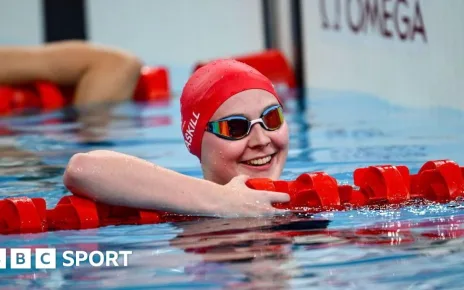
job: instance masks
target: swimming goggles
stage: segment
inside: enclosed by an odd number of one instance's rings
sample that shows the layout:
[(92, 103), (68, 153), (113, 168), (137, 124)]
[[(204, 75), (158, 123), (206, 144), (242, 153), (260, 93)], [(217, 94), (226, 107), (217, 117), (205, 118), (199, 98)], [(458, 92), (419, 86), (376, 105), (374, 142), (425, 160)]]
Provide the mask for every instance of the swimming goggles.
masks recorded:
[(241, 115), (230, 116), (214, 121), (208, 122), (205, 130), (212, 133), (221, 138), (229, 140), (240, 140), (247, 136), (250, 132), (253, 125), (259, 123), (265, 130), (274, 131), (280, 128), (284, 121), (283, 111), (281, 105), (274, 105), (264, 110), (260, 118), (251, 121), (247, 118)]

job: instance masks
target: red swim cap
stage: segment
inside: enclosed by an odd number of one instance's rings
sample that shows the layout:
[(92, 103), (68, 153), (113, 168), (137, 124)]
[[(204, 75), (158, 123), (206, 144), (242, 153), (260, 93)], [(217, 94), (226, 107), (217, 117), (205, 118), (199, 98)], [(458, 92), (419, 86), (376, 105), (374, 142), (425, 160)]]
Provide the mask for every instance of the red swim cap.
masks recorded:
[(194, 72), (184, 87), (180, 100), (181, 104), (181, 121), (182, 131), (186, 147), (190, 152), (201, 160), (201, 145), (206, 126), (217, 109), (230, 97), (240, 92), (251, 89), (261, 89), (269, 92), (275, 96), (277, 100), (281, 103), (271, 81), (254, 68), (238, 61), (230, 59), (224, 59), (211, 62)]

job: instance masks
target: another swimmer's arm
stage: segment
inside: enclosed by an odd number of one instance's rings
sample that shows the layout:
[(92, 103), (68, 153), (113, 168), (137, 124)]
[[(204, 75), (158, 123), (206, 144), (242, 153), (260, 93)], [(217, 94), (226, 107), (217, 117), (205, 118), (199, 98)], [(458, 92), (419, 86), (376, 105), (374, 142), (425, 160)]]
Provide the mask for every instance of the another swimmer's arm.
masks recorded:
[(125, 52), (111, 48), (94, 45), (83, 41), (64, 41), (38, 46), (14, 46), (0, 47), (0, 84), (8, 85), (41, 80), (47, 80), (63, 86), (72, 86), (76, 88), (74, 104), (79, 106), (99, 102), (114, 102), (129, 99), (132, 95), (140, 74), (142, 64), (136, 57)]
[(252, 190), (244, 186), (244, 178), (240, 177), (229, 185), (223, 186), (208, 181), (187, 176), (161, 167), (135, 157), (110, 151), (99, 150), (88, 153), (78, 153), (72, 157), (65, 172), (64, 183), (70, 191), (75, 194), (108, 204), (128, 206), (138, 208), (162, 210), (179, 213), (216, 216), (245, 216), (276, 213), (278, 211), (271, 206), (271, 202), (286, 202), (289, 198), (287, 194), (281, 193)]

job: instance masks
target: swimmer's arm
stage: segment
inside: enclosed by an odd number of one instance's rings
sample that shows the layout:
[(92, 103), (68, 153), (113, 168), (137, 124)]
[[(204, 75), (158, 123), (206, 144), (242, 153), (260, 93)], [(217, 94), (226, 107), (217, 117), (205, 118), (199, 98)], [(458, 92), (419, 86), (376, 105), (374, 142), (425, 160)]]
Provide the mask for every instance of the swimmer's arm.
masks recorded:
[(0, 47), (0, 84), (4, 85), (21, 83), (39, 80), (47, 80), (63, 86), (76, 86), (76, 92), (74, 102), (76, 106), (99, 102), (114, 102), (129, 99), (132, 95), (140, 74), (142, 63), (134, 56), (121, 50), (94, 45), (81, 41), (64, 41), (38, 46), (12, 46)]
[(180, 174), (135, 157), (111, 151), (98, 150), (87, 153), (78, 153), (72, 157), (64, 174), (64, 184), (72, 193), (104, 203), (146, 209), (161, 210), (178, 213), (206, 216), (252, 216), (273, 214), (282, 212), (272, 206), (272, 202), (289, 202), (289, 195), (285, 193), (261, 191), (248, 188), (245, 184), (247, 176), (237, 176), (226, 185), (220, 185), (209, 181)]
[(162, 210), (179, 213), (205, 215), (211, 215), (220, 211), (219, 207), (226, 206), (221, 199), (223, 186), (201, 179), (186, 176), (135, 157), (111, 151), (98, 150), (87, 153), (78, 153), (72, 157), (64, 174), (64, 183), (70, 191), (74, 194), (112, 205), (120, 205), (138, 208)]

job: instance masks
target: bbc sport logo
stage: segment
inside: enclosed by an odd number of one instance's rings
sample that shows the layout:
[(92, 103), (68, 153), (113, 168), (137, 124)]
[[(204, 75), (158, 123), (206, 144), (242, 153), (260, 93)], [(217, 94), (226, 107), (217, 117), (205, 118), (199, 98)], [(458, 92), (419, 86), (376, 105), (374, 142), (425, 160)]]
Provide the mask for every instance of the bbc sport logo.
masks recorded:
[[(57, 265), (57, 253), (55, 248), (36, 248), (33, 250), (29, 248), (11, 248), (7, 256), (7, 248), (0, 248), (0, 269), (31, 269), (33, 265), (32, 263), (33, 259), (35, 263), (35, 269), (56, 269)], [(87, 262), (93, 267), (101, 267), (105, 266), (110, 267), (128, 267), (128, 258), (132, 253), (132, 251), (93, 251), (89, 253), (85, 251), (72, 251), (68, 250), (61, 253), (61, 259), (59, 259), (63, 267), (78, 267), (83, 265)]]

